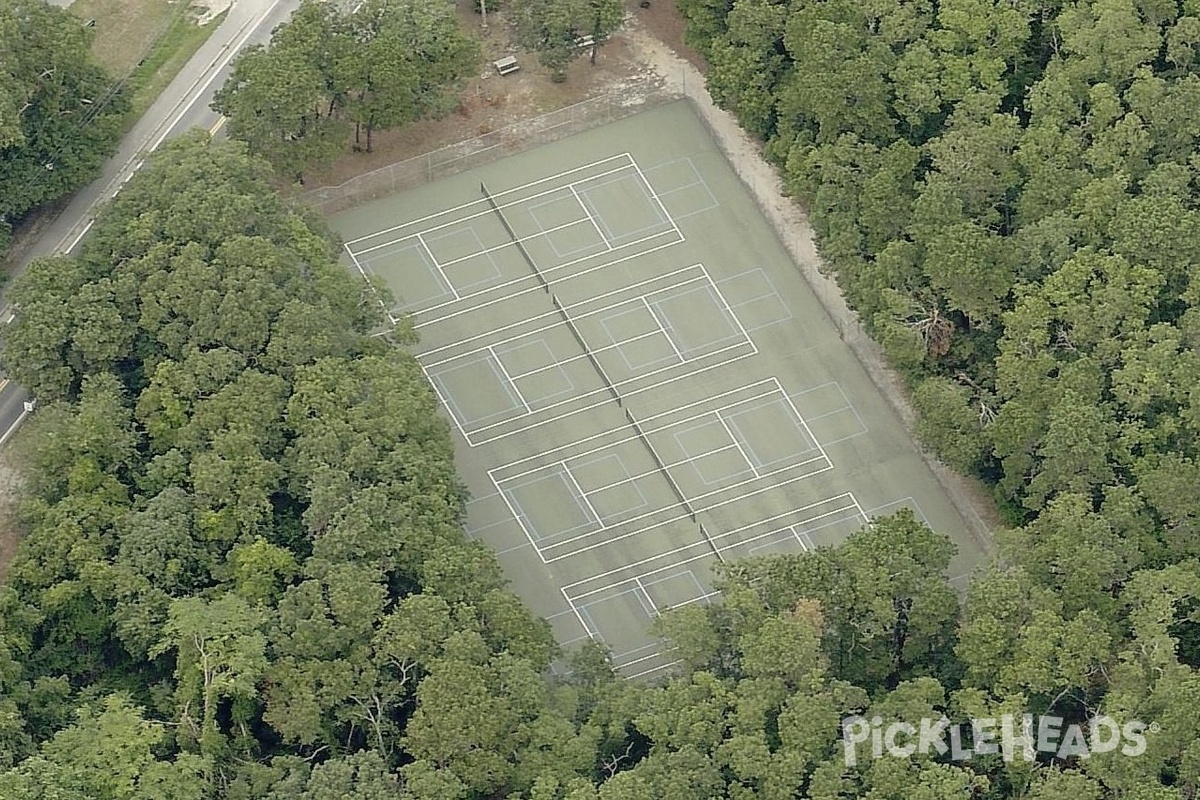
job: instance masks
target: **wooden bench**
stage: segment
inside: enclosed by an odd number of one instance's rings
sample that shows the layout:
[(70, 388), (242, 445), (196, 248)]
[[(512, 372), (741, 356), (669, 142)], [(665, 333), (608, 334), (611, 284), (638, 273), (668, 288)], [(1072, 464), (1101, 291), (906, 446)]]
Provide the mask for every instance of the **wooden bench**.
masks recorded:
[(493, 62), (495, 68), (499, 75), (504, 76), (519, 71), (521, 68), (515, 57), (509, 56)]

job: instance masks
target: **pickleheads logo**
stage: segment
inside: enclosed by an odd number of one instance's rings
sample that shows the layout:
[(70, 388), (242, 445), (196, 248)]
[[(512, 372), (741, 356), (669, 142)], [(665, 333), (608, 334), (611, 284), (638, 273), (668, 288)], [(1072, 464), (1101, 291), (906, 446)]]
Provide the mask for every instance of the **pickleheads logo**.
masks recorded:
[(1157, 725), (1134, 721), (1121, 723), (1108, 716), (1096, 716), (1082, 724), (1067, 724), (1062, 717), (1025, 715), (1004, 715), (998, 718), (982, 718), (954, 724), (947, 717), (921, 719), (917, 725), (902, 721), (885, 723), (882, 718), (847, 717), (841, 722), (845, 765), (854, 767), (869, 748), (871, 758), (882, 758), (885, 754), (906, 759), (914, 755), (947, 756), (954, 761), (965, 761), (978, 756), (1000, 754), (1006, 762), (1021, 758), (1032, 762), (1039, 754), (1063, 759), (1116, 751), (1130, 757), (1141, 755), (1146, 749), (1145, 733), (1157, 731)]

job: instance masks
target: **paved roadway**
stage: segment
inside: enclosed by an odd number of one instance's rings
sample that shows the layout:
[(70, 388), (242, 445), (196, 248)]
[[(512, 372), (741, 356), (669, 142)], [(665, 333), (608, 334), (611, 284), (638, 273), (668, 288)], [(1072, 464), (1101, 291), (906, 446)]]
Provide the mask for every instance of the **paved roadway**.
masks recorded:
[[(10, 280), (20, 274), (32, 259), (49, 254), (73, 252), (91, 226), (91, 213), (96, 204), (113, 196), (141, 165), (146, 155), (155, 149), (167, 138), (198, 126), (215, 132), (222, 121), (209, 107), (213, 95), (229, 74), (229, 64), (240, 49), (250, 44), (267, 41), (273, 28), (285, 21), (299, 4), (299, 0), (235, 0), (226, 18), (120, 144), (117, 154), (107, 162), (99, 178), (79, 191), (68, 206), (31, 247), (28, 255), (11, 276)], [(0, 376), (0, 445), (6, 442), (27, 415), (28, 392)], [(0, 325), (9, 322), (13, 314), (5, 303), (0, 308)], [(56, 5), (68, 5), (70, 0), (57, 0)], [(0, 303), (4, 292), (0, 287)]]

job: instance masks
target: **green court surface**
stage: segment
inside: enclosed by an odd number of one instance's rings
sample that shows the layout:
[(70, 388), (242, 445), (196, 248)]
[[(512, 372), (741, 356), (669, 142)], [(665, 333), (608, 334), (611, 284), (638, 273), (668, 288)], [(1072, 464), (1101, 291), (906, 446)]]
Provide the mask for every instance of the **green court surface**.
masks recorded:
[(721, 561), (837, 545), (872, 517), (908, 507), (960, 546), (952, 577), (964, 576), (984, 555), (882, 396), (839, 336), (779, 241), (687, 102), (679, 101), (336, 216), (330, 222), (345, 239), (348, 266), (381, 277), (397, 296), (393, 314), (411, 314), (422, 340), (415, 350), (455, 429), (459, 471), (469, 488), (468, 533), (494, 547), (515, 589), (566, 645), (591, 637), (605, 641), (625, 675), (655, 677), (671, 666), (672, 654), (646, 632), (653, 617), (672, 606), (713, 602), (713, 567)]

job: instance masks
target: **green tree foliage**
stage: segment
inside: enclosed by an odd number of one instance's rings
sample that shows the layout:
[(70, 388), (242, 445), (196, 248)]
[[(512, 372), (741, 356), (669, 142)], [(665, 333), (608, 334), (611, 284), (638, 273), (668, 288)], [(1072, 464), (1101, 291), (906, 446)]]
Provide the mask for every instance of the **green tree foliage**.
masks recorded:
[[(575, 731), (567, 705), (550, 704), (542, 675), (557, 652), (548, 628), (507, 592), (492, 554), (462, 534), (464, 492), (454, 470), (449, 432), (415, 358), (373, 334), (383, 322), (377, 297), (340, 266), (334, 245), (271, 192), (264, 167), (240, 143), (213, 144), (200, 134), (170, 142), (101, 214), (80, 257), (37, 261), (13, 289), (23, 312), (6, 330), (5, 364), (37, 389), (45, 402), (26, 441), (31, 474), (26, 536), (11, 571), (0, 648), (0, 706), (6, 713), (0, 740), (12, 748), (0, 781), (5, 797), (157, 797), (264, 796), (272, 784), (304, 779), (293, 795), (326, 796), (331, 785), (358, 781), (364, 795), (397, 788), (394, 771), (402, 758), (414, 761), (412, 781), (521, 790), (559, 758), (536, 755), (548, 746), (571, 752), (566, 778), (588, 773), (592, 751)], [(462, 697), (435, 676), (487, 666), (480, 688), (498, 726), (488, 748), (516, 747), (504, 772), (485, 782), (480, 763), (443, 758), (437, 742), (452, 726), (436, 709)], [(136, 687), (161, 723), (137, 722), (128, 703), (83, 717), (75, 728), (52, 708), (74, 689), (81, 704), (112, 684)], [(99, 738), (96, 729), (128, 728), (127, 756), (106, 755), (121, 741)], [(65, 326), (61, 306), (88, 297), (90, 312)], [(326, 753), (308, 773), (286, 759)], [(464, 708), (463, 729), (473, 727), (481, 709)], [(516, 693), (501, 713), (503, 686)], [(92, 775), (109, 758), (120, 768)]]
[(551, 71), (552, 80), (564, 81), (569, 62), (583, 52), (578, 42), (581, 38), (591, 36), (594, 42), (591, 52), (594, 60), (596, 46), (620, 26), (624, 16), (624, 4), (619, 0), (509, 0), (509, 11), (518, 39), (527, 47), (537, 52), (540, 62)]
[(387, 129), (447, 111), (452, 103), (447, 91), (472, 72), (480, 59), (479, 46), (460, 29), (450, 1), (372, 0), (356, 5), (353, 12), (340, 10), (339, 4), (305, 0), (289, 21), (273, 31), (271, 43), (245, 49), (235, 60), (231, 77), (216, 94), (212, 107), (229, 118), (229, 136), (246, 142), (251, 152), (269, 161), (282, 177), (302, 182), (305, 173), (328, 165), (346, 148), (350, 125), (354, 126), (356, 146), (362, 135), (369, 152), (374, 130)]
[[(710, 60), (712, 92), (764, 141), (791, 192), (806, 203), (830, 266), (886, 351), (912, 380), (921, 436), (955, 465), (991, 479), (1013, 515), (999, 556), (962, 595), (945, 582), (953, 547), (907, 512), (875, 520), (837, 549), (724, 565), (720, 601), (666, 611), (654, 624), (679, 662), (657, 685), (619, 680), (599, 642), (567, 654), (507, 589), (495, 555), (462, 533), (466, 493), (454, 470), (452, 439), (401, 325), (384, 337), (378, 297), (342, 270), (332, 243), (269, 191), (268, 171), (249, 151), (286, 161), (284, 139), (305, 154), (340, 124), (381, 125), (433, 97), (402, 96), (419, 70), (386, 44), (445, 23), (442, 6), (364, 4), (356, 23), (367, 47), (347, 47), (351, 23), (328, 4), (310, 3), (246, 64), (279, 82), (226, 90), (264, 104), (262, 142), (214, 145), (202, 135), (168, 144), (101, 215), (80, 257), (40, 260), (12, 290), (23, 312), (4, 332), (4, 366), (44, 400), (24, 444), (30, 469), (25, 538), (0, 595), (0, 796), (18, 798), (395, 798), (402, 800), (639, 800), (844, 798), (1186, 800), (1200, 791), (1200, 501), (1200, 395), (1196, 124), (1199, 26), (1194, 8), (1155, 2), (897, 4), (686, 0), (689, 37)], [(938, 754), (846, 760), (841, 724), (849, 716), (892, 721), (948, 720), (1049, 713), (1086, 727), (1097, 714), (1150, 723), (1144, 755), (957, 760)], [(547, 23), (570, 11), (572, 38), (598, 22), (569, 1), (546, 9)], [(301, 112), (267, 100), (305, 98)], [(464, 52), (445, 28), (446, 54)]]
[(0, 250), (7, 242), (10, 224), (37, 206), (66, 195), (94, 177), (104, 160), (115, 150), (128, 102), (114, 81), (93, 61), (89, 50), (92, 31), (81, 26), (77, 18), (59, 8), (34, 0), (3, 0), (0, 4)]
[(929, 575), (944, 574), (953, 554), (953, 545), (921, 524), (909, 510), (890, 518), (880, 520), (857, 534), (836, 550), (820, 550), (794, 557), (773, 558), (760, 563), (749, 561), (729, 567), (732, 586), (757, 594), (775, 614), (795, 608), (802, 600), (816, 600), (821, 610), (822, 649), (836, 677), (872, 690), (892, 685), (907, 677), (950, 669), (942, 660), (953, 643), (958, 601), (944, 582), (927, 580)]

